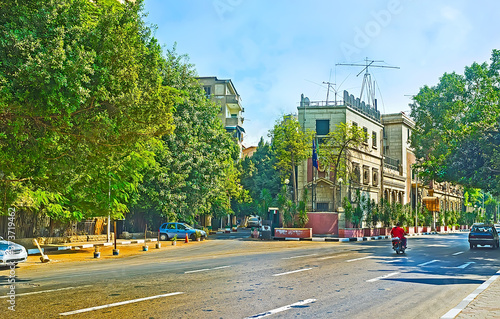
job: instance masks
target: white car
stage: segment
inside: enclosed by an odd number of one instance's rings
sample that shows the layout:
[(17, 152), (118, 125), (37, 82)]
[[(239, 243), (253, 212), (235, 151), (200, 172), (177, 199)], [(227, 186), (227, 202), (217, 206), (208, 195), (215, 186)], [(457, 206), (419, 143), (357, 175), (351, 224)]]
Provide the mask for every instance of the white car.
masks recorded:
[(262, 226), (262, 222), (261, 217), (257, 216), (251, 216), (250, 218), (249, 216), (247, 223), (247, 227), (253, 227), (257, 228)]
[(0, 266), (5, 266), (11, 264), (15, 264), (26, 261), (28, 255), (26, 249), (21, 245), (14, 243), (10, 241), (7, 241), (0, 237)]

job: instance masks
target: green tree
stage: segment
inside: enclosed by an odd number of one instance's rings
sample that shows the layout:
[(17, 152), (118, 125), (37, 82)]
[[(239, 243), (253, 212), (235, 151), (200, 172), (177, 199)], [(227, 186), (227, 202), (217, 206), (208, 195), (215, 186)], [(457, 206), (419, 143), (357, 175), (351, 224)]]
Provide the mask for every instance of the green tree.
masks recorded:
[(416, 125), (411, 140), (423, 174), (432, 179), (439, 181), (450, 181), (470, 187), (479, 188), (496, 193), (500, 193), (499, 181), (500, 175), (500, 128), (500, 89), (500, 50), (493, 50), (490, 64), (485, 63), (481, 64), (475, 63), (465, 69), (464, 75), (453, 73), (445, 73), (440, 79), (438, 84), (432, 87), (424, 86), (414, 98), (411, 107), (411, 116), (415, 119)]
[(0, 1), (0, 127), (0, 183), (2, 212), (12, 205), (41, 211), (55, 218), (81, 219), (87, 216), (114, 214), (121, 215), (126, 211), (126, 204), (142, 177), (141, 170), (153, 163), (150, 149), (159, 137), (172, 131), (171, 107), (178, 92), (162, 85), (159, 66), (164, 62), (160, 47), (143, 20), (142, 1), (120, 3), (112, 0), (93, 2), (87, 0), (19, 1)]
[(245, 200), (245, 192), (239, 183), (240, 171), (236, 162), (239, 155), (239, 148), (231, 135), (227, 133), (218, 117), (220, 107), (207, 100), (202, 87), (196, 79), (196, 73), (187, 56), (177, 54), (175, 46), (168, 50), (166, 60), (161, 69), (163, 85), (179, 92), (174, 104), (173, 121), (175, 128), (173, 134), (163, 137), (161, 146), (154, 151), (157, 165), (146, 171), (145, 182), (141, 186), (132, 210), (137, 211), (153, 210), (171, 220), (193, 220), (198, 216), (204, 214), (212, 214), (219, 217), (232, 213), (231, 200)]
[(363, 129), (348, 123), (341, 123), (336, 126), (336, 128), (327, 135), (324, 141), (320, 146), (318, 152), (321, 165), (326, 167), (330, 172), (334, 184), (332, 196), (334, 205), (336, 204), (337, 183), (341, 177), (344, 181), (348, 181), (350, 176), (349, 171), (353, 151), (361, 150), (364, 146), (367, 136)]
[[(241, 179), (241, 184), (248, 192), (251, 198), (251, 205), (245, 202), (236, 206), (243, 216), (257, 213), (263, 217), (267, 214), (267, 208), (276, 203), (277, 195), (279, 194), (281, 186), (281, 180), (279, 172), (275, 168), (277, 161), (275, 154), (272, 152), (270, 144), (261, 138), (255, 152), (251, 157), (247, 157), (241, 161), (241, 168), (242, 172)], [(261, 205), (264, 191), (267, 205)]]
[(294, 203), (298, 204), (298, 199), (296, 173), (296, 167), (299, 163), (307, 158), (311, 152), (312, 132), (308, 131), (304, 133), (297, 119), (293, 116), (283, 116), (283, 118), (277, 121), (273, 129), (271, 130), (269, 135), (271, 139), (271, 147), (277, 159), (276, 167), (281, 173), (283, 181), (291, 176), (291, 180), (294, 192), (293, 197)]

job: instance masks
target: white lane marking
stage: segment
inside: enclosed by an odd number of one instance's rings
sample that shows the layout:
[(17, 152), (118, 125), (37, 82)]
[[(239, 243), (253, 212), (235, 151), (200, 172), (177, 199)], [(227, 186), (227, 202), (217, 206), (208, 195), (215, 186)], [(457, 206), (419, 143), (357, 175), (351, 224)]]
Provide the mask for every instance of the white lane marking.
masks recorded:
[(464, 251), (460, 251), (462, 252), (459, 252), (452, 254), (454, 256), (459, 255), (464, 253)]
[(468, 262), (460, 266), (454, 268), (464, 269), (470, 265), (476, 262)]
[(58, 315), (64, 316), (76, 314), (86, 312), (98, 310), (127, 304), (139, 302), (149, 300), (166, 297), (182, 294), (185, 292), (174, 292), (176, 293), (171, 293), (159, 295), (148, 297), (131, 300), (124, 301), (105, 305), (88, 308), (81, 309), (73, 311), (62, 313)]
[(341, 255), (330, 256), (319, 258), (317, 259), (322, 260), (323, 260), (335, 258), (346, 256), (348, 256), (348, 254), (339, 254)]
[(373, 258), (375, 256), (365, 256), (367, 257), (355, 258), (357, 259), (346, 260), (346, 262), (350, 262), (357, 261), (365, 259)]
[(301, 258), (306, 257), (315, 256), (318, 254), (311, 254), (307, 255), (304, 255), (296, 256), (281, 258), (284, 259), (290, 259)]
[(201, 269), (189, 271), (184, 272), (184, 274), (195, 273), (199, 272), (215, 270), (227, 268), (232, 267), (230, 266), (219, 266), (221, 267), (209, 268)]
[(422, 266), (426, 266), (433, 263), (440, 261), (438, 260), (433, 260), (431, 261), (417, 265), (417, 266), (421, 267)]
[(307, 299), (302, 301), (278, 308), (262, 313), (247, 317), (244, 319), (252, 319), (261, 318), (275, 314), (284, 311), (291, 309), (292, 307), (301, 306), (306, 304), (315, 302), (317, 300), (315, 299)]
[[(63, 288), (55, 289), (40, 291), (31, 292), (16, 294), (16, 296), (20, 296), (27, 295), (37, 294), (51, 292), (66, 290), (73, 289), (90, 287), (93, 285), (83, 285), (85, 286), (73, 287), (67, 287)], [(2, 298), (7, 298), (10, 296), (0, 296), (0, 300)]]
[(278, 276), (290, 274), (309, 270), (313, 269), (311, 268), (303, 268), (305, 269), (294, 270), (296, 271), (291, 271), (283, 273), (275, 274), (271, 276)]
[(500, 278), (500, 269), (496, 274), (491, 277), (477, 288), (476, 290), (461, 301), (457, 306), (450, 310), (444, 315), (440, 318), (443, 319), (451, 319), (456, 317), (461, 311), (467, 307), (472, 300), (473, 300), (481, 293), (486, 289), (487, 289), (489, 285), (499, 278)]
[(393, 276), (400, 274), (400, 272), (395, 272), (393, 273), (392, 273), (382, 276), (368, 280), (365, 281), (367, 282), (373, 282), (383, 279)]

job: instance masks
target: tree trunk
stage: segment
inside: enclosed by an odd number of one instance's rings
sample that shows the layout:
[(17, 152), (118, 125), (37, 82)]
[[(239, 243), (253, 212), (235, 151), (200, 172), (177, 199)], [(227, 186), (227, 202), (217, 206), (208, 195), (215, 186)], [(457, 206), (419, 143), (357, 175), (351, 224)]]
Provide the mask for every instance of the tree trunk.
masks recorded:
[(297, 183), (296, 178), (295, 167), (296, 167), (293, 154), (292, 155), (292, 180), (294, 192), (294, 202), (297, 206), (298, 201), (297, 190)]

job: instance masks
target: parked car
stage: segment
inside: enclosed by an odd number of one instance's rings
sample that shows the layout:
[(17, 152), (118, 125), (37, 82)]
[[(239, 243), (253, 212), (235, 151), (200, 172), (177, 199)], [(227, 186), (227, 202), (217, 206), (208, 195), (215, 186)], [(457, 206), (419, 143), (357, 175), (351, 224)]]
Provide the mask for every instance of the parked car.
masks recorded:
[(247, 223), (247, 227), (255, 227), (257, 228), (262, 226), (262, 222), (261, 217), (257, 216), (250, 216), (248, 219)]
[(164, 241), (174, 238), (176, 234), (178, 239), (185, 239), (186, 233), (191, 240), (196, 240), (196, 232), (199, 232), (202, 240), (206, 239), (207, 235), (205, 231), (191, 227), (191, 226), (184, 223), (176, 222), (171, 222), (167, 223), (163, 223), (159, 228), (160, 240)]
[(488, 224), (474, 224), (471, 229), (469, 235), (468, 241), (469, 242), (471, 250), (479, 245), (489, 245), (493, 248), (499, 248), (499, 236), (497, 231), (494, 225)]
[(499, 233), (500, 235), (500, 224), (495, 224), (494, 226), (497, 231), (497, 233)]
[(26, 249), (21, 245), (5, 240), (0, 236), (0, 266), (5, 266), (9, 264), (15, 264), (26, 261), (28, 255)]

